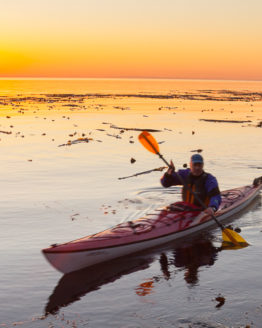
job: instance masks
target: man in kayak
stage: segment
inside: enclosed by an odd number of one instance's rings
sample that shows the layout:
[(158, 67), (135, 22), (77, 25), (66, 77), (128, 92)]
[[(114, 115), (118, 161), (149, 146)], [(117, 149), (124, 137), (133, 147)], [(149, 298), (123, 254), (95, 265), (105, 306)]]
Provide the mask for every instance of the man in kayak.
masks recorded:
[[(182, 169), (175, 173), (175, 168), (173, 163), (171, 160), (170, 166), (168, 170), (161, 179), (161, 183), (165, 188), (169, 187), (173, 185), (183, 185), (178, 176), (179, 175), (185, 185), (183, 186), (182, 193), (182, 197), (183, 201), (194, 205), (201, 206), (194, 196), (190, 191), (190, 189), (198, 196), (207, 207), (205, 210), (206, 213), (212, 215), (216, 212), (221, 202), (221, 197), (220, 192), (216, 178), (203, 170), (204, 162), (203, 157), (199, 154), (195, 154), (191, 156), (190, 165), (190, 169)], [(184, 187), (187, 186), (188, 188)]]

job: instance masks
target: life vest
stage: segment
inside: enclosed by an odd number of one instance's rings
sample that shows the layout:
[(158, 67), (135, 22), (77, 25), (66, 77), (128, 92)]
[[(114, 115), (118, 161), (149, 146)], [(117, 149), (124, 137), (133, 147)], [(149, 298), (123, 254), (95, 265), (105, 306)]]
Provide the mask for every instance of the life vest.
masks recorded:
[(206, 206), (208, 206), (210, 199), (205, 186), (208, 175), (208, 173), (204, 172), (198, 177), (194, 176), (190, 172), (185, 180), (185, 185), (188, 187), (183, 186), (182, 193), (182, 197), (183, 201), (192, 204), (199, 206), (201, 206), (197, 200), (196, 200), (194, 195), (191, 193), (189, 189), (191, 189), (202, 201)]

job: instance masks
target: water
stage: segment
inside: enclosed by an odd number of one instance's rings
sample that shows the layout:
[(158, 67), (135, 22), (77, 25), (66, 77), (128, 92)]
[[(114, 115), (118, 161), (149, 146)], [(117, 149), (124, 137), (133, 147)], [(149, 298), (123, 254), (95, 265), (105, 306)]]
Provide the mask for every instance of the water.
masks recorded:
[[(137, 140), (139, 132), (130, 130), (123, 133), (113, 127), (156, 129), (162, 130), (153, 134), (160, 143), (160, 150), (168, 160), (172, 158), (177, 168), (188, 162), (193, 150), (201, 148), (205, 161), (205, 169), (217, 177), (221, 190), (250, 184), (255, 177), (262, 175), (261, 128), (255, 127), (262, 119), (262, 82), (146, 80), (0, 80), (0, 130), (11, 134), (0, 132), (1, 166), (0, 178), (2, 190), (0, 202), (1, 214), (0, 238), (1, 242), (0, 309), (0, 327), (13, 327), (15, 323), (23, 327), (229, 327), (261, 327), (262, 315), (261, 292), (261, 201), (260, 196), (241, 217), (232, 222), (242, 228), (241, 235), (253, 246), (237, 251), (221, 250), (221, 233), (219, 229), (182, 243), (174, 243), (64, 277), (47, 263), (40, 250), (51, 244), (72, 240), (107, 228), (126, 220), (135, 219), (151, 209), (180, 199), (179, 189), (167, 190), (160, 187), (159, 180), (163, 173), (157, 172), (121, 180), (117, 179), (164, 165), (158, 158), (144, 149)], [(241, 123), (218, 123), (202, 121), (198, 119), (212, 119), (252, 121)], [(93, 139), (88, 142), (57, 147), (80, 137)], [(218, 308), (217, 296), (225, 297), (225, 303)], [(129, 163), (132, 157), (136, 163)]]

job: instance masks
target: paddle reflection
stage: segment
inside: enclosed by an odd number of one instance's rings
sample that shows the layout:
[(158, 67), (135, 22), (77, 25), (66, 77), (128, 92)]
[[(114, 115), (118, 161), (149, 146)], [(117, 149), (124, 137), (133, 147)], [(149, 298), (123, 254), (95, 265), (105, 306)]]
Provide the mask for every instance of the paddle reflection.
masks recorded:
[[(215, 247), (209, 239), (202, 239), (200, 240), (195, 240), (188, 244), (176, 243), (172, 246), (166, 247), (159, 257), (159, 251), (151, 252), (144, 252), (140, 254), (130, 256), (94, 266), (80, 271), (64, 275), (59, 281), (49, 299), (45, 308), (45, 315), (52, 314), (56, 314), (60, 308), (65, 306), (78, 300), (86, 294), (90, 292), (98, 289), (109, 282), (113, 282), (123, 276), (131, 273), (149, 268), (152, 262), (157, 258), (159, 259), (160, 268), (162, 274), (148, 279), (140, 284), (135, 291), (138, 296), (145, 296), (153, 292), (155, 284), (163, 279), (168, 280), (176, 273), (175, 267), (184, 271), (184, 275), (185, 281), (192, 286), (198, 282), (198, 269), (202, 266), (210, 266), (214, 264), (218, 253), (222, 248)], [(164, 253), (168, 253), (168, 256)]]

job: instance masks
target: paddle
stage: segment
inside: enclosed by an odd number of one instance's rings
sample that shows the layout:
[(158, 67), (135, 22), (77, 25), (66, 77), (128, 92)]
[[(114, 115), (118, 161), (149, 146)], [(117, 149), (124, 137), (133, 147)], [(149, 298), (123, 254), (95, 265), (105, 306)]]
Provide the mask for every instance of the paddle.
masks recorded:
[[(228, 243), (232, 243), (237, 246), (244, 247), (249, 245), (239, 234), (232, 230), (224, 227), (216, 218), (212, 213), (211, 216), (213, 219), (221, 229), (222, 231), (222, 235), (223, 241)], [(157, 142), (153, 136), (148, 132), (147, 131), (143, 131), (139, 136), (138, 138), (142, 145), (148, 150), (153, 153), (158, 155), (165, 163), (169, 167), (171, 166), (170, 165), (165, 159), (159, 150), (159, 146)], [(179, 174), (176, 174), (181, 183), (189, 192), (193, 194), (195, 198), (201, 206), (205, 209), (208, 208), (198, 196), (197, 194), (193, 192), (191, 188), (186, 185), (182, 178)]]

